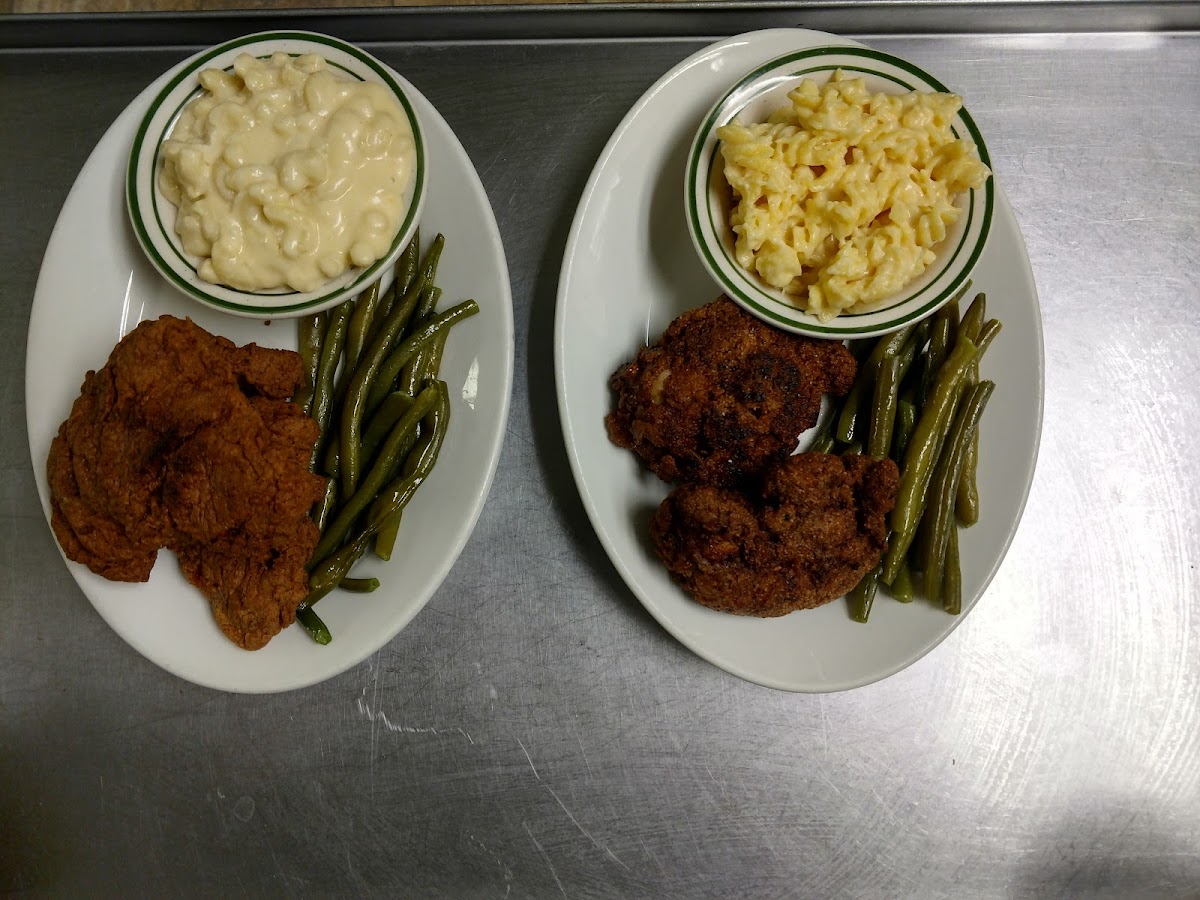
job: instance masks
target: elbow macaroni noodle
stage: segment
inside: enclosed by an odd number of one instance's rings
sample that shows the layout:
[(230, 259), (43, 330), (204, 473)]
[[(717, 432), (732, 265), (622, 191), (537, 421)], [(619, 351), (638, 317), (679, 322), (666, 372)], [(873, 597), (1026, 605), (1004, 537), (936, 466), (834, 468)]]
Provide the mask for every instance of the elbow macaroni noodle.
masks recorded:
[(414, 137), (406, 115), (384, 85), (341, 78), (320, 56), (277, 53), (262, 61), (244, 53), (235, 60), (232, 73), (210, 68), (199, 75), (205, 93), (186, 107), (162, 148), (163, 164), (159, 181), (162, 192), (177, 207), (176, 228), (186, 252), (202, 259), (197, 272), (202, 279), (249, 291), (285, 288), (309, 292), (353, 267), (366, 267), (387, 253), (406, 208), (405, 195), (415, 168)]
[(808, 78), (788, 94), (791, 104), (773, 113), (765, 123), (745, 125), (735, 122), (717, 129), (725, 175), (737, 202), (730, 215), (737, 262), (826, 321), (846, 310), (862, 311), (902, 289), (936, 259), (933, 250), (960, 215), (953, 198), (967, 189), (981, 187), (990, 174), (971, 142), (955, 138), (949, 125), (962, 104), (955, 94), (913, 92), (901, 95), (870, 94), (862, 78), (849, 78), (839, 69), (823, 87)]

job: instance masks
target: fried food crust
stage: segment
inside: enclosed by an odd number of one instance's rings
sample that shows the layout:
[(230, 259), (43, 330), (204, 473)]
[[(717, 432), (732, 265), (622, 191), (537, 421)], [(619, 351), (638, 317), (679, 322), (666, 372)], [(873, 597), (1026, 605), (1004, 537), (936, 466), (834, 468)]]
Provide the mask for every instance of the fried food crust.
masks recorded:
[(677, 317), (657, 343), (640, 351), (634, 360), (617, 370), (609, 381), (616, 403), (606, 419), (607, 434), (616, 445), (633, 450), (662, 480), (732, 485), (741, 483), (771, 462), (783, 458), (793, 451), (799, 434), (817, 424), (822, 393), (845, 394), (853, 384), (857, 368), (855, 359), (840, 342), (814, 340), (782, 332), (756, 319), (725, 297)]
[(236, 345), (188, 321), (166, 316), (140, 324), (116, 346), (102, 370), (87, 373), (80, 395), (53, 442), (47, 464), (51, 491), (52, 527), (66, 555), (111, 581), (147, 581), (159, 548), (166, 547), (178, 554), (186, 577), (209, 597), (217, 623), (229, 638), (245, 649), (257, 649), (294, 620), (296, 607), (308, 592), (306, 567), (318, 535), (307, 514), (323, 489), (323, 479), (308, 472), (308, 461), (319, 430), (316, 422), (286, 400), (302, 381), (302, 363), (295, 352)]
[(770, 466), (752, 491), (738, 491), (711, 485), (681, 485), (671, 492), (652, 517), (651, 532), (656, 551), (674, 578), (695, 601), (719, 611), (768, 618), (822, 605), (850, 591), (879, 561), (887, 547), (887, 515), (894, 506), (899, 476), (895, 462), (851, 454), (803, 453)]

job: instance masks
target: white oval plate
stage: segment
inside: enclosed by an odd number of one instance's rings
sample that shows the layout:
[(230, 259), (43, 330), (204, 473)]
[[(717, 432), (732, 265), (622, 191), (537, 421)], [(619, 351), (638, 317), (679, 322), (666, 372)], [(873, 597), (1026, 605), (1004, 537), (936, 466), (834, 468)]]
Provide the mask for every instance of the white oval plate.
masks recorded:
[[(104, 580), (77, 563), (66, 563), (81, 589), (108, 624), (142, 655), (176, 675), (201, 685), (234, 692), (278, 692), (317, 683), (346, 670), (388, 642), (420, 611), (446, 576), (474, 528), (495, 472), (507, 420), (513, 365), (513, 317), (506, 261), (492, 210), (474, 167), (447, 123), (418, 91), (410, 95), (426, 130), (431, 162), (429, 193), (420, 228), (426, 246), (439, 230), (447, 236), (438, 276), (445, 304), (474, 297), (481, 313), (455, 327), (445, 350), (442, 373), (451, 390), (452, 418), (437, 468), (409, 505), (391, 562), (363, 563), (364, 571), (379, 576), (383, 587), (370, 595), (330, 594), (317, 608), (334, 636), (329, 646), (317, 646), (298, 625), (285, 630), (260, 651), (237, 649), (216, 627), (207, 600), (184, 579), (171, 553), (162, 551), (148, 584), (123, 584)], [(53, 437), (78, 395), (86, 370), (103, 366), (114, 345), (140, 322), (167, 314), (190, 317), (200, 325), (237, 342), (295, 349), (297, 327), (294, 320), (256, 321), (214, 311), (188, 300), (160, 277), (138, 247), (123, 206), (125, 167), (135, 128), (164, 79), (156, 80), (117, 119), (88, 159), (64, 205), (46, 251), (34, 299), (27, 347), (26, 398), (30, 447), (43, 508), (50, 517), (45, 463)]]
[[(865, 626), (850, 621), (843, 601), (773, 619), (756, 619), (717, 613), (694, 602), (672, 582), (650, 546), (647, 522), (669, 487), (642, 468), (633, 454), (609, 443), (603, 423), (611, 401), (607, 379), (641, 347), (655, 341), (672, 319), (720, 294), (692, 248), (679, 191), (688, 148), (703, 115), (744, 73), (780, 54), (812, 46), (853, 43), (824, 33), (784, 29), (740, 35), (715, 44), (684, 60), (649, 89), (622, 121), (602, 153), (583, 194), (568, 241), (557, 300), (555, 345), (558, 400), (569, 458), (589, 517), (611, 560), (637, 598), (672, 635), (703, 658), (744, 679), (777, 689), (818, 692), (842, 690), (879, 680), (911, 664), (943, 640), (961, 620), (920, 601), (906, 606), (880, 595)], [(1000, 318), (1004, 327), (982, 364), (982, 375), (998, 383), (982, 427), (980, 471), (982, 521), (960, 534), (965, 615), (975, 605), (998, 568), (1019, 523), (1034, 471), (1042, 420), (1043, 356), (1040, 313), (1030, 265), (1012, 210), (997, 185), (996, 213), (989, 242), (974, 272), (974, 288), (988, 292), (990, 315)]]

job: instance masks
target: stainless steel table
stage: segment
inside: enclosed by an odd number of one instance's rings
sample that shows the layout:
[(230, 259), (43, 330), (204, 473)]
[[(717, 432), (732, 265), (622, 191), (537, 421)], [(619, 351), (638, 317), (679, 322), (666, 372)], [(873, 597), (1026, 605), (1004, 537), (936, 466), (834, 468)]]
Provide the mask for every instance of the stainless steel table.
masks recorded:
[[(62, 565), (35, 494), (24, 423), (24, 338), (40, 259), (61, 202), (94, 143), (131, 97), (189, 48), (97, 49), (89, 41), (193, 45), (259, 24), (237, 19), (0, 22), (0, 44), (76, 43), (77, 47), (0, 51), (0, 195), (6, 215), (0, 247), (0, 889), (23, 896), (818, 897), (1200, 897), (1200, 473), (1195, 446), (1200, 407), (1200, 39), (1196, 32), (1036, 33), (1037, 27), (1200, 26), (1196, 4), (1067, 5), (1037, 6), (946, 7), (943, 19), (914, 4), (913, 28), (941, 24), (939, 35), (906, 35), (902, 7), (828, 7), (543, 13), (351, 17), (294, 21), (366, 41), (437, 104), (470, 152), (494, 204), (510, 261), (517, 328), (517, 374), (508, 437), (489, 503), (465, 552), (428, 608), (396, 639), (358, 668), (313, 689), (275, 696), (233, 696), (196, 688), (147, 663), (102, 623)], [(697, 659), (662, 632), (625, 589), (590, 530), (567, 467), (552, 388), (551, 327), (559, 265), (575, 203), (603, 142), (640, 92), (711, 34), (797, 22), (841, 29), (946, 74), (968, 95), (1027, 240), (1042, 300), (1047, 352), (1046, 422), (1038, 471), (1023, 524), (999, 576), (970, 618), (930, 656), (885, 682), (837, 696), (786, 695), (746, 684)]]

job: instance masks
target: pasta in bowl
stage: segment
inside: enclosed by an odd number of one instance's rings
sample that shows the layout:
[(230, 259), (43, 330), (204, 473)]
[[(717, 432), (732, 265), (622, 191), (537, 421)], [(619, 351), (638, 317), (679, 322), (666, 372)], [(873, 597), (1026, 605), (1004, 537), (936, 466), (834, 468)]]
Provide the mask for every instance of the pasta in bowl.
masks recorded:
[(331, 37), (305, 32), (271, 32), (242, 37), (202, 52), (181, 63), (150, 102), (134, 139), (126, 182), (127, 207), (137, 241), (152, 264), (178, 290), (207, 305), (243, 316), (288, 317), (326, 309), (362, 290), (394, 262), (418, 226), (429, 172), (422, 126), (409, 99), (412, 89), (401, 77), (362, 50)]
[(990, 229), (994, 194), (986, 145), (960, 100), (933, 78), (908, 62), (864, 47), (818, 47), (778, 57), (745, 76), (707, 113), (690, 149), (685, 176), (686, 215), (691, 236), (704, 265), (731, 298), (759, 317), (789, 331), (820, 337), (864, 337), (887, 333), (937, 309), (960, 290), (982, 252)]

